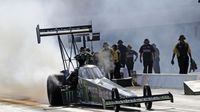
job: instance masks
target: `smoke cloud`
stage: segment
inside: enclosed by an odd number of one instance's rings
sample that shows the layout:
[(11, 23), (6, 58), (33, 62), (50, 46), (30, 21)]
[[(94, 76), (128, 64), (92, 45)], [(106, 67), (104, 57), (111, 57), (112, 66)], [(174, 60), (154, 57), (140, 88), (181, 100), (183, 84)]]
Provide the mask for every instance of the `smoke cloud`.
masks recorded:
[[(177, 62), (173, 67), (170, 63), (173, 47), (174, 47), (180, 35), (183, 34), (187, 37), (186, 41), (187, 40), (191, 46), (193, 56), (198, 65), (200, 64), (200, 60), (197, 58), (200, 54), (197, 52), (198, 48), (196, 42), (200, 41), (199, 40), (200, 34), (200, 22), (200, 15), (199, 13), (200, 7), (196, 0), (172, 0), (162, 1), (152, 0), (148, 1), (140, 0), (127, 0), (123, 1), (119, 0), (83, 0), (85, 1), (76, 0), (72, 1), (68, 0), (64, 0), (51, 4), (56, 4), (55, 6), (60, 8), (55, 10), (52, 16), (55, 17), (63, 17), (67, 16), (67, 18), (63, 20), (63, 18), (51, 18), (51, 21), (55, 22), (52, 24), (63, 24), (68, 23), (73, 25), (76, 24), (89, 24), (92, 20), (93, 30), (101, 33), (101, 42), (96, 42), (95, 45), (97, 46), (95, 50), (98, 51), (102, 47), (102, 43), (106, 41), (111, 45), (115, 43), (120, 39), (122, 39), (125, 45), (131, 44), (137, 52), (139, 48), (142, 45), (145, 38), (149, 38), (151, 43), (155, 43), (160, 50), (161, 64), (161, 72), (173, 72), (179, 73)], [(137, 61), (134, 69), (138, 72), (142, 72), (142, 64)], [(66, 3), (65, 7), (62, 6)]]
[(1, 64), (0, 65), (0, 94), (4, 96), (10, 96), (14, 97), (19, 96), (22, 98), (33, 98), (42, 101), (46, 101), (46, 82), (47, 76), (53, 73), (57, 72), (62, 69), (60, 57), (57, 47), (54, 40), (48, 39), (42, 42), (43, 45), (38, 45), (36, 39), (35, 27), (39, 23), (45, 26), (50, 26), (47, 16), (45, 16), (45, 9), (39, 1), (27, 1), (8, 1), (0, 3), (0, 11), (1, 15), (0, 28), (1, 39), (0, 44), (1, 45), (0, 50), (1, 51), (0, 60)]
[(99, 62), (98, 60), (98, 65), (102, 70), (104, 73), (105, 77), (109, 78), (111, 77), (107, 75), (111, 73), (109, 72), (114, 70), (114, 64), (112, 58), (111, 49), (108, 45), (108, 48), (105, 48), (101, 50), (98, 54), (98, 58)]
[[(102, 42), (106, 41), (111, 45), (115, 43), (120, 39), (123, 40), (125, 45), (131, 44), (137, 52), (142, 43), (145, 38), (150, 38), (151, 43), (155, 43), (160, 50), (161, 55), (161, 72), (174, 72), (178, 73), (178, 69), (177, 65), (171, 66), (170, 63), (173, 47), (177, 41), (180, 34), (184, 34), (191, 46), (193, 56), (199, 66), (200, 62), (198, 58), (200, 55), (198, 45), (200, 34), (200, 12), (199, 14), (200, 7), (196, 0), (167, 0), (163, 1), (153, 0), (148, 1), (144, 0), (56, 0), (19, 0), (15, 1), (7, 0), (5, 1), (1, 1), (0, 8), (1, 17), (0, 26), (1, 41), (0, 42), (1, 48), (0, 63), (0, 93), (12, 96), (20, 95), (45, 101), (45, 99), (39, 99), (46, 96), (46, 79), (49, 74), (56, 73), (62, 69), (62, 65), (58, 47), (54, 38), (42, 38), (42, 44), (37, 46), (35, 30), (36, 25), (39, 24), (41, 28), (48, 27), (65, 26), (89, 24), (92, 22), (94, 32), (101, 32), (101, 42), (94, 42), (95, 50), (98, 51), (102, 46)], [(138, 72), (142, 72), (142, 64), (137, 61), (134, 69)]]

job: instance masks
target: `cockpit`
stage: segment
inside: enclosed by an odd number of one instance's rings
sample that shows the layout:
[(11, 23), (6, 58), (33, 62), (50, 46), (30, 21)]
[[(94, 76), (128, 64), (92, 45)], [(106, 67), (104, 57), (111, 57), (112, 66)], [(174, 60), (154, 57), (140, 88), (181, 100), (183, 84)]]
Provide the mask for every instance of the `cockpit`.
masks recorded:
[(83, 67), (80, 67), (79, 70), (79, 76), (85, 79), (100, 79), (104, 77), (102, 73), (98, 67), (93, 65), (87, 65)]

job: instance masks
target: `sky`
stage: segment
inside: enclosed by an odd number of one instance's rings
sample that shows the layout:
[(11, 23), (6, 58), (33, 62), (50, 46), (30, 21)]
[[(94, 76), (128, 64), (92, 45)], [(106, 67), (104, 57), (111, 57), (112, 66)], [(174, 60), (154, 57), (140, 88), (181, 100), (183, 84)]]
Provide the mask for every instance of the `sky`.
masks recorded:
[[(176, 61), (174, 66), (170, 65), (172, 50), (180, 34), (185, 34), (188, 42), (191, 45), (193, 56), (197, 63), (200, 64), (200, 60), (197, 58), (200, 56), (198, 44), (200, 40), (200, 24), (199, 26), (200, 18), (200, 4), (198, 4), (197, 0), (144, 0), (55, 0), (16, 0), (18, 1), (10, 0), (1, 0), (0, 9), (1, 16), (0, 23), (0, 35), (1, 33), (0, 49), (1, 53), (0, 58), (0, 86), (11, 88), (11, 89), (5, 89), (5, 94), (20, 93), (21, 95), (21, 91), (27, 91), (23, 94), (37, 98), (45, 92), (44, 88), (46, 87), (46, 79), (49, 74), (58, 73), (63, 68), (57, 43), (54, 38), (42, 38), (41, 44), (37, 44), (35, 28), (38, 23), (41, 28), (67, 26), (91, 24), (92, 22), (94, 32), (101, 32), (101, 42), (95, 42), (95, 50), (99, 50), (104, 41), (108, 41), (110, 45), (116, 43), (119, 39), (123, 40), (125, 45), (130, 44), (137, 51), (142, 44), (145, 38), (149, 38), (151, 43), (156, 43), (161, 53), (161, 72), (178, 73), (178, 66)], [(135, 69), (138, 73), (142, 71), (142, 65), (138, 60), (135, 64)], [(27, 88), (34, 88), (36, 93), (42, 93), (36, 95), (33, 91)], [(197, 34), (195, 35), (195, 31), (194, 27), (197, 27)]]

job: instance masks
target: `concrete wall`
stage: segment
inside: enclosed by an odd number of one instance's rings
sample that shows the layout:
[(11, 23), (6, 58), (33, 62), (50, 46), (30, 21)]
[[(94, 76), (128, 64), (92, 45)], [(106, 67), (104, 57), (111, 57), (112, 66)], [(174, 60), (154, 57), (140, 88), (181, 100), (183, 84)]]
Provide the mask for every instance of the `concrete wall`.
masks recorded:
[(185, 81), (200, 80), (200, 73), (184, 74), (175, 74), (167, 73), (163, 73), (161, 74), (137, 74), (137, 78), (136, 79), (138, 84), (140, 85), (149, 84), (151, 87), (156, 88), (170, 88), (179, 89), (183, 89), (183, 82)]

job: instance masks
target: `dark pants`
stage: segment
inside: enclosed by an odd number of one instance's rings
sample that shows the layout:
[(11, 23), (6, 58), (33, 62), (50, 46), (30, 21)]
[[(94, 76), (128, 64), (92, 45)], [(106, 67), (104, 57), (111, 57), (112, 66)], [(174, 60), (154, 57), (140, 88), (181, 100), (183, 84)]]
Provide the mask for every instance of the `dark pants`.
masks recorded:
[(189, 61), (189, 57), (187, 56), (181, 56), (179, 57), (178, 58), (178, 63), (180, 71), (178, 72), (181, 74), (187, 74), (188, 72)]
[(117, 78), (115, 79), (120, 78), (121, 78), (120, 73), (120, 67), (121, 67), (119, 62), (117, 62), (116, 64), (115, 62), (114, 73), (114, 78)]
[(153, 61), (144, 61), (143, 64), (144, 68), (143, 73), (152, 73), (153, 63)]
[[(110, 72), (110, 80), (112, 80), (114, 76), (114, 71), (112, 69)], [(108, 75), (107, 74), (107, 76), (108, 76)]]
[(127, 61), (126, 64), (128, 70), (129, 76), (130, 78), (131, 74), (131, 70), (132, 72), (134, 67), (134, 62), (132, 61)]
[(121, 59), (120, 63), (121, 65), (120, 66), (124, 68), (126, 63), (126, 60), (125, 59)]
[(85, 65), (85, 60), (78, 60), (79, 64), (79, 67), (81, 67)]

